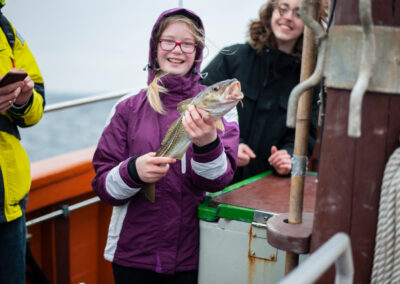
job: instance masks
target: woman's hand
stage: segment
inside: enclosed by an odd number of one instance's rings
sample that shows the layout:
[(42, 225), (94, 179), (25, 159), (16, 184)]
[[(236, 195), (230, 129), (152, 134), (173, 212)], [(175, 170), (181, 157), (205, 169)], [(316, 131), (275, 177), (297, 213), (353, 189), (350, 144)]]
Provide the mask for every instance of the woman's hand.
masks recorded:
[(206, 145), (216, 140), (217, 136), (216, 125), (215, 120), (204, 110), (195, 108), (193, 105), (189, 105), (187, 110), (183, 116), (182, 123), (191, 140), (196, 146), (201, 147)]
[[(0, 113), (5, 111), (11, 108), (16, 101), (17, 98), (20, 94), (23, 86), (23, 82), (14, 82), (16, 83), (9, 84), (2, 87), (0, 87)], [(0, 79), (1, 79), (5, 76), (1, 76)]]
[(238, 167), (242, 167), (248, 165), (250, 161), (250, 159), (255, 158), (256, 158), (256, 155), (248, 145), (243, 143), (241, 143), (239, 144), (238, 153), (238, 159), (237, 163)]
[(273, 166), (277, 172), (281, 175), (285, 175), (289, 174), (292, 168), (292, 164), (291, 157), (288, 153), (287, 150), (278, 150), (276, 146), (272, 146), (271, 149), (271, 154), (268, 160), (268, 161), (272, 167)]
[(154, 183), (161, 179), (161, 178), (165, 176), (169, 169), (169, 163), (175, 163), (177, 160), (169, 157), (155, 157), (155, 153), (151, 152), (141, 156), (136, 159), (136, 169), (140, 179), (146, 183)]
[(23, 86), (22, 86), (20, 94), (17, 97), (15, 103), (18, 105), (24, 105), (29, 100), (33, 93), (34, 83), (30, 77), (28, 75), (23, 81)]

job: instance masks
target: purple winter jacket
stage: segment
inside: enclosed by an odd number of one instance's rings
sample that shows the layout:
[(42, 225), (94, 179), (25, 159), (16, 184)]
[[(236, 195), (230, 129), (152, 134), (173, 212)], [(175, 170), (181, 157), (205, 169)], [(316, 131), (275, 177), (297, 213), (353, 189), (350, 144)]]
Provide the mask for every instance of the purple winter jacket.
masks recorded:
[[(197, 216), (197, 207), (204, 197), (206, 191), (211, 192), (219, 191), (228, 185), (232, 179), (235, 171), (239, 137), (236, 108), (223, 119), (225, 128), (224, 132), (218, 131), (220, 142), (216, 148), (206, 153), (194, 153), (191, 144), (182, 160), (170, 165), (169, 173), (156, 183), (156, 203), (149, 202), (140, 190), (143, 185), (134, 181), (128, 171), (128, 164), (132, 157), (156, 151), (161, 147), (161, 142), (170, 126), (180, 115), (177, 110), (177, 106), (180, 101), (194, 96), (204, 88), (199, 82), (200, 61), (202, 57), (202, 46), (196, 52), (197, 62), (189, 76), (166, 76), (162, 78), (164, 86), (169, 90), (168, 94), (161, 93), (160, 96), (167, 114), (161, 115), (155, 112), (147, 101), (145, 90), (127, 97), (116, 104), (109, 122), (103, 132), (94, 155), (93, 162), (96, 173), (92, 186), (102, 200), (114, 206), (104, 255), (107, 260), (123, 266), (152, 270), (160, 273), (172, 274), (176, 271), (196, 270), (198, 266), (199, 238), (199, 226)], [(177, 13), (184, 14), (195, 20), (201, 28), (201, 20), (192, 12), (182, 9), (175, 9), (164, 12), (158, 19), (153, 29), (153, 36), (162, 17)], [(150, 40), (150, 65), (154, 66), (156, 44)], [(154, 77), (154, 70), (149, 67), (149, 83)]]

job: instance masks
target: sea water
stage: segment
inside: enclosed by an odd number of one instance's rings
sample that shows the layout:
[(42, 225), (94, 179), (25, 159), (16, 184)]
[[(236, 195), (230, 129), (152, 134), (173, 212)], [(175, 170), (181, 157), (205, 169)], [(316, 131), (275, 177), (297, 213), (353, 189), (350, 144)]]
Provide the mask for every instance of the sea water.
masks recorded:
[[(45, 113), (43, 117), (39, 123), (31, 127), (25, 128), (20, 128), (21, 142), (28, 154), (30, 161), (32, 162), (59, 155), (96, 145), (99, 139), (108, 117), (113, 106), (119, 99), (114, 99), (109, 101), (93, 103), (91, 104), (53, 112)], [(46, 95), (46, 105), (81, 98), (85, 96), (78, 95), (50, 93)]]

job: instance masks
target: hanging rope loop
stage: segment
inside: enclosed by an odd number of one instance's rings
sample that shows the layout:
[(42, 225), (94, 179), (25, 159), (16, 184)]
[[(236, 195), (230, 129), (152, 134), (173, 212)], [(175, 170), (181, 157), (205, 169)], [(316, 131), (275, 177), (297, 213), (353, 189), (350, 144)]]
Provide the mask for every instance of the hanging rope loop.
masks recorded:
[(386, 283), (400, 283), (400, 147), (394, 151), (386, 165), (382, 185), (379, 209), (377, 229), (373, 267), (371, 279), (371, 283), (375, 284)]

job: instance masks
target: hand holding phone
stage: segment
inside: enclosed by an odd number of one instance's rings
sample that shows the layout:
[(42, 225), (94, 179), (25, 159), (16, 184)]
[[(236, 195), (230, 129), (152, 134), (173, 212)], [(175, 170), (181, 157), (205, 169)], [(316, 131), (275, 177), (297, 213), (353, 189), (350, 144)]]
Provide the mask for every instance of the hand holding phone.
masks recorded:
[[(0, 80), (0, 112), (6, 111), (12, 107), (14, 103), (18, 103), (18, 98), (22, 92), (23, 88), (25, 84), (23, 82), (28, 75), (25, 71), (12, 69)], [(20, 100), (25, 100), (25, 98), (21, 97)], [(19, 84), (13, 84), (17, 82), (22, 82)]]
[(2, 87), (19, 81), (23, 81), (27, 76), (28, 75), (25, 71), (19, 70), (11, 70), (1, 79), (0, 83), (0, 87)]

